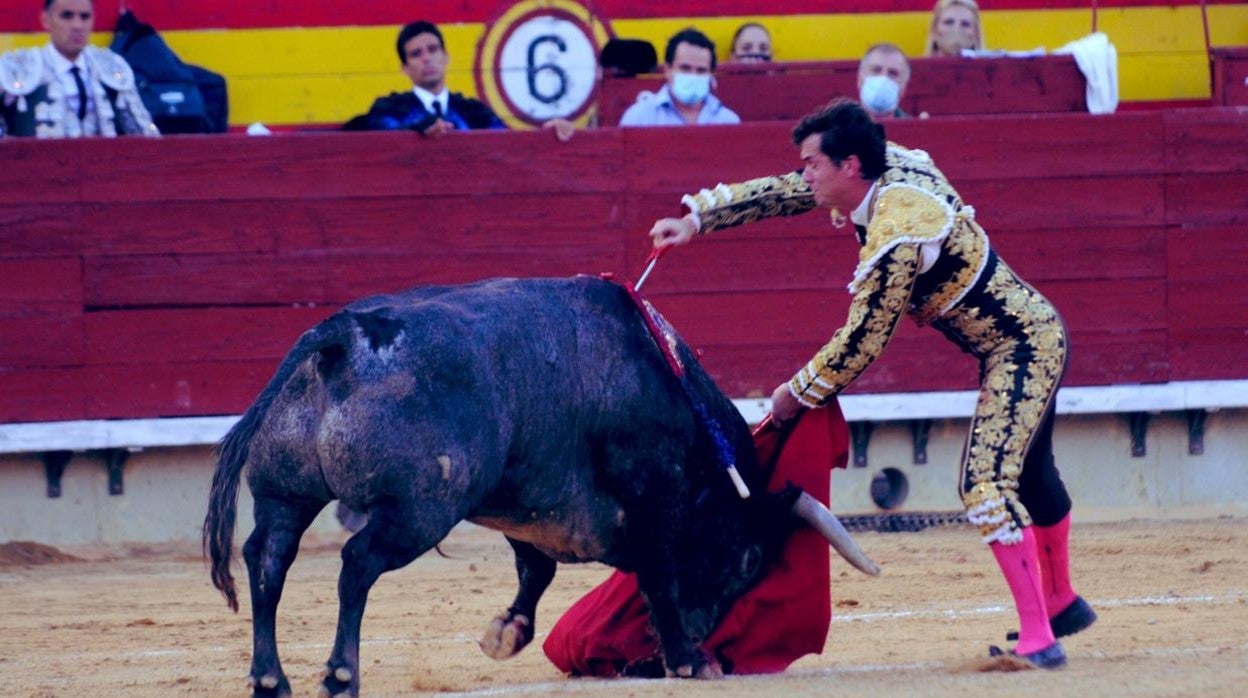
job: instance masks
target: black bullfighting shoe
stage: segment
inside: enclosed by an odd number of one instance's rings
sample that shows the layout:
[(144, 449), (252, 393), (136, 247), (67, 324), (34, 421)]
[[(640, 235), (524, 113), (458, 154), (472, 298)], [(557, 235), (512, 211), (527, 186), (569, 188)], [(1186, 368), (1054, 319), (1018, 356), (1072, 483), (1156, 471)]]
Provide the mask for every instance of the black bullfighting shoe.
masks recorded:
[(1097, 619), (1097, 615), (1093, 608), (1081, 596), (1076, 596), (1075, 600), (1066, 608), (1050, 620), (1051, 628), (1056, 637), (1066, 637), (1081, 632), (1094, 624)]
[(989, 655), (993, 657), (1008, 656), (1024, 660), (1035, 668), (1053, 670), (1065, 666), (1067, 662), (1067, 657), (1060, 643), (1056, 641), (1051, 645), (1035, 652), (1019, 654), (1012, 650), (1005, 651), (994, 645), (989, 647)]
[[(1051, 630), (1057, 638), (1071, 636), (1086, 629), (1095, 623), (1098, 617), (1096, 613), (1089, 603), (1080, 596), (1076, 596), (1075, 600), (1058, 614), (1050, 619)], [(1019, 638), (1017, 631), (1011, 631), (1006, 635), (1007, 641), (1015, 641)]]

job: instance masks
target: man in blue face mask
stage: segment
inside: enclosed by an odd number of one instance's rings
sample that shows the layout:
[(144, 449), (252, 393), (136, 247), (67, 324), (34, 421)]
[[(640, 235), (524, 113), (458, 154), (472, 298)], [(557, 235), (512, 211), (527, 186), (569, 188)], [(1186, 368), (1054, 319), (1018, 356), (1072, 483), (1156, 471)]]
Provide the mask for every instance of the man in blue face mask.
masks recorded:
[(635, 103), (625, 112), (620, 121), (620, 126), (666, 126), (740, 123), (740, 117), (711, 93), (714, 71), (716, 66), (715, 45), (707, 36), (693, 28), (687, 28), (674, 35), (666, 46), (664, 72), (668, 80), (658, 92), (642, 92)]
[(890, 43), (878, 43), (869, 48), (860, 62), (857, 82), (859, 90), (859, 101), (873, 119), (903, 118), (908, 115), (899, 107), (910, 76), (910, 67), (906, 57), (899, 47)]

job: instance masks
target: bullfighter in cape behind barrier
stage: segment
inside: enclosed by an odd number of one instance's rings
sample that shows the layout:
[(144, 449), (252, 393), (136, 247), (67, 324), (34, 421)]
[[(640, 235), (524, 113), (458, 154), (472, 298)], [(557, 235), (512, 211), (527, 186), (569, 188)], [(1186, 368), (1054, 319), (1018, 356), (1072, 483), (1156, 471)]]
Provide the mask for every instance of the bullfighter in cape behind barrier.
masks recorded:
[(683, 197), (684, 217), (659, 219), (651, 231), (656, 247), (688, 243), (693, 236), (770, 217), (798, 215), (819, 207), (830, 209), (833, 226), (857, 232), (861, 257), (849, 287), (852, 297), (847, 322), (813, 358), (773, 394), (773, 417), (780, 422), (828, 403), (881, 354), (904, 313), (921, 325), (931, 325), (980, 362), (980, 392), (961, 466), (960, 493), (968, 516), (992, 551), (1013, 595), (1021, 627), (1014, 653), (1039, 668), (1057, 668), (1067, 661), (1058, 638), (1084, 630), (1097, 619), (1094, 610), (1075, 592), (1070, 581), (1068, 551), (1071, 501), (1053, 460), (1054, 398), (1067, 363), (1068, 341), (1064, 323), (1053, 306), (1000, 259), (968, 206), (925, 152), (886, 141), (884, 128), (872, 120), (858, 103), (840, 99), (802, 119), (792, 132), (804, 167), (792, 173), (719, 186)]
[(40, 22), (48, 32), (49, 42), (42, 47), (21, 49), (0, 55), (0, 135), (45, 138), (109, 137), (131, 135), (160, 136), (137, 91), (134, 72), (122, 57), (113, 51), (88, 44), (95, 18), (93, 1), (89, 0), (45, 0)]

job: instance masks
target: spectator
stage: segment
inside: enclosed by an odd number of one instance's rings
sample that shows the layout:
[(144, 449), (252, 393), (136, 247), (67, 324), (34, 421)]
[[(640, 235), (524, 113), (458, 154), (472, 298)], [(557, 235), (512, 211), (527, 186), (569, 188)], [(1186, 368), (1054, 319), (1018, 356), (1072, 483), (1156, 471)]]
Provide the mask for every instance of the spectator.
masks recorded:
[(964, 48), (977, 51), (983, 49), (983, 37), (979, 13), (979, 7), (975, 0), (938, 0), (933, 10), (932, 20), (924, 56), (960, 56)]
[(870, 47), (861, 59), (858, 72), (857, 84), (861, 103), (873, 119), (904, 118), (908, 116), (900, 107), (911, 72), (909, 62), (900, 48), (890, 43), (879, 43)]
[(505, 125), (489, 107), (480, 101), (449, 91), (446, 85), (446, 75), (449, 59), (441, 32), (434, 24), (422, 20), (405, 25), (399, 33), (396, 48), (403, 71), (413, 83), (413, 90), (378, 98), (367, 113), (353, 118), (344, 125), (344, 130), (387, 130), (410, 129), (429, 137), (441, 137), (454, 130), (505, 129)]
[(763, 63), (772, 61), (772, 43), (769, 31), (761, 24), (752, 22), (743, 24), (739, 27), (734, 35), (731, 47), (730, 63)]
[(716, 63), (714, 43), (703, 33), (693, 28), (687, 28), (672, 36), (666, 45), (664, 72), (668, 80), (657, 93), (643, 91), (636, 102), (622, 115), (620, 126), (654, 126), (728, 124), (740, 123), (740, 117), (712, 94), (711, 90)]
[(160, 136), (136, 89), (134, 73), (124, 59), (110, 50), (88, 45), (94, 19), (93, 0), (45, 0), (41, 21), (49, 36), (49, 43), (43, 47), (14, 50), (0, 57), (0, 135), (31, 136), (42, 138), (131, 135)]

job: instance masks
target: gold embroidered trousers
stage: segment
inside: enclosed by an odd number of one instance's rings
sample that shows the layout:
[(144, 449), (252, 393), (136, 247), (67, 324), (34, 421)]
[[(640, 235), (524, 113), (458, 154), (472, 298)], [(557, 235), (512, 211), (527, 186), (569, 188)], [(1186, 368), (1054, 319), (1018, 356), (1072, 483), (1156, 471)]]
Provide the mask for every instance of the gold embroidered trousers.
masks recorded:
[[(1068, 340), (1064, 324), (1052, 304), (1013, 273), (1005, 263), (992, 254), (981, 278), (962, 301), (932, 324), (980, 361), (980, 391), (962, 463), (961, 493), (969, 521), (979, 527), (985, 542), (1015, 543), (1021, 540), (1021, 529), (1033, 522), (1025, 503), (1026, 499), (1054, 500), (1053, 505), (1064, 514), (1069, 508), (1069, 499), (1052, 463), (1051, 438), (1054, 399), (1067, 361)], [(1031, 479), (1038, 488), (1057, 491), (1030, 493), (1019, 491), (1025, 465), (1049, 471)]]

